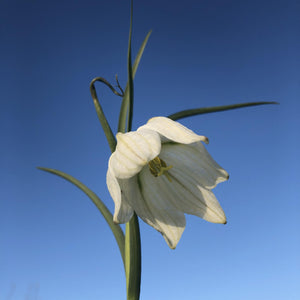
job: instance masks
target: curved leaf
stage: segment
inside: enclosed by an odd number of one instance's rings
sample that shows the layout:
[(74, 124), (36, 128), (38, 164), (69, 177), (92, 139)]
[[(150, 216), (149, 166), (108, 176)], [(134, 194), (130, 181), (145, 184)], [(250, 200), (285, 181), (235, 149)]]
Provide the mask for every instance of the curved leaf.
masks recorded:
[(96, 77), (98, 78), (93, 79), (90, 85), (90, 90), (94, 104), (97, 114), (108, 142), (111, 152), (115, 151), (116, 144), (116, 140), (111, 128), (105, 116), (101, 106), (99, 102), (94, 84), (96, 81), (100, 81), (106, 84), (115, 94), (119, 95), (111, 85), (104, 79), (100, 77)]
[(38, 169), (54, 174), (70, 182), (76, 186), (88, 196), (96, 206), (99, 210), (105, 219), (113, 233), (119, 247), (119, 248), (122, 258), (124, 266), (125, 268), (125, 239), (124, 234), (120, 226), (119, 225), (114, 223), (113, 220), (113, 216), (105, 205), (97, 195), (82, 183), (78, 180), (70, 175), (67, 174), (58, 170), (47, 168), (42, 167), (38, 167)]
[(196, 115), (210, 113), (235, 109), (247, 107), (251, 106), (255, 106), (269, 104), (280, 104), (276, 102), (250, 102), (248, 103), (235, 104), (231, 105), (219, 106), (203, 108), (199, 108), (186, 110), (184, 110), (170, 115), (167, 117), (173, 120), (176, 120)]

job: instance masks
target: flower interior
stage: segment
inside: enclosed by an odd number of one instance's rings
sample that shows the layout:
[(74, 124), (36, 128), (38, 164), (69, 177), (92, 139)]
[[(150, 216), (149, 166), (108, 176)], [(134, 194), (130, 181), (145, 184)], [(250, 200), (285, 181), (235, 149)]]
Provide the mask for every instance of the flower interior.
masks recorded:
[(151, 174), (155, 177), (162, 176), (160, 175), (165, 175), (170, 182), (172, 181), (170, 176), (168, 172), (173, 166), (172, 165), (168, 166), (167, 166), (165, 162), (157, 156), (158, 157), (156, 157), (148, 163)]

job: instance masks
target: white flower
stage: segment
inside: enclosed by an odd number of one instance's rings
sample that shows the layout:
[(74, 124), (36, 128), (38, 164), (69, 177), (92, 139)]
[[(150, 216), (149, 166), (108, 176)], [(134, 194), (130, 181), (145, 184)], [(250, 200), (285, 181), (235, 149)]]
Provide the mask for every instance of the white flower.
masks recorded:
[(186, 222), (184, 213), (195, 215), (214, 223), (226, 223), (226, 217), (220, 205), (211, 190), (219, 183), (228, 179), (228, 173), (213, 160), (201, 142), (208, 143), (208, 139), (195, 133), (177, 122), (164, 117), (156, 117), (149, 120), (147, 124), (140, 127), (135, 131), (117, 134), (117, 144), (116, 151), (110, 156), (107, 174), (107, 185), (110, 193), (115, 203), (114, 222), (119, 223), (125, 223), (129, 221), (135, 212), (142, 219), (161, 233), (170, 247), (175, 248), (184, 230)]

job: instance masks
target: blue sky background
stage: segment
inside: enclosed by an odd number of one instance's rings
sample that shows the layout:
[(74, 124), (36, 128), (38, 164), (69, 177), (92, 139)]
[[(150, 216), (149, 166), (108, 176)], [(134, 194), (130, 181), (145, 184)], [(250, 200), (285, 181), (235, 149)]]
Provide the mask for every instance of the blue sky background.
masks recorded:
[[(141, 222), (142, 246), (142, 275), (141, 300), (166, 299), (244, 300), (253, 299), (293, 300), (300, 299), (299, 177), (300, 79), (299, 2), (290, 0), (270, 1), (233, 1), (213, 0), (155, 1), (135, 1), (134, 10), (133, 53), (135, 55), (148, 30), (153, 30), (135, 79), (135, 107), (133, 125), (134, 130), (153, 116), (166, 115), (183, 109), (255, 101), (278, 101), (281, 105), (263, 106), (182, 119), (183, 124), (211, 139), (207, 149), (230, 174), (230, 180), (217, 186), (215, 192), (227, 216), (228, 225), (211, 224), (193, 216), (187, 216), (187, 227), (176, 250), (170, 250), (158, 232)], [(113, 82), (116, 72), (123, 88), (127, 80), (126, 63), (129, 16), (129, 1), (114, 0), (110, 1), (81, 0), (73, 1), (12, 1), (1, 0), (0, 5), (0, 98), (1, 102), (0, 119), (1, 140), (0, 155), (0, 299), (53, 300), (71, 300), (125, 299), (125, 279), (120, 255), (111, 233), (103, 218), (88, 198), (72, 185), (55, 176), (38, 171), (35, 166), (56, 168), (73, 175), (94, 190), (112, 211), (114, 207), (105, 183), (109, 149), (97, 118), (89, 92), (89, 83), (95, 76), (102, 76)], [(96, 86), (108, 119), (116, 131), (120, 98), (113, 95), (102, 85)]]

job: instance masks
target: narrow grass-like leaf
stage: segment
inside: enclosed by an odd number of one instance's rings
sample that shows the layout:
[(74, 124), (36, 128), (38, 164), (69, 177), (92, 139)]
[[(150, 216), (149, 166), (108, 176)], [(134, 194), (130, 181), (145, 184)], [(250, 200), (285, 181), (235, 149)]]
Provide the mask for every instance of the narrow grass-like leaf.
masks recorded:
[[(98, 77), (94, 79), (93, 79), (90, 85), (90, 90), (95, 107), (97, 114), (108, 142), (111, 152), (115, 151), (116, 144), (116, 140), (114, 135), (108, 122), (105, 116), (101, 106), (99, 102), (94, 84), (96, 81), (100, 81), (106, 84), (108, 84), (103, 79), (103, 78)], [(107, 85), (112, 89), (112, 90), (116, 92), (110, 84)]]
[(107, 87), (109, 87), (112, 92), (116, 95), (122, 97), (124, 96), (124, 93), (119, 83), (117, 75), (116, 74), (116, 79), (117, 85), (121, 92), (120, 94), (106, 79), (102, 77), (98, 77), (94, 78), (91, 82), (91, 85), (93, 85), (96, 81), (104, 83)]
[(124, 234), (120, 226), (120, 225), (113, 223), (113, 216), (105, 205), (97, 195), (77, 179), (61, 171), (53, 169), (41, 167), (38, 167), (38, 169), (54, 174), (70, 182), (76, 186), (88, 196), (96, 206), (99, 210), (105, 219), (109, 226), (115, 238), (119, 248), (122, 258), (124, 266), (125, 268), (125, 239)]
[[(126, 127), (126, 121), (128, 116), (129, 96), (129, 81), (128, 81), (125, 89), (124, 96), (122, 102), (119, 118), (118, 131), (119, 132), (125, 132), (127, 128)], [(134, 79), (137, 69), (148, 40), (152, 31), (150, 30), (146, 36), (139, 50), (134, 62), (132, 69), (133, 79)]]
[(251, 102), (247, 103), (243, 103), (230, 105), (201, 108), (192, 109), (184, 110), (170, 115), (167, 117), (173, 120), (176, 120), (192, 116), (209, 113), (224, 111), (229, 110), (237, 109), (246, 107), (262, 105), (271, 104), (280, 104), (276, 102)]
[(131, 50), (132, 30), (132, 11), (133, 1), (131, 1), (131, 9), (130, 28), (129, 32), (128, 51), (127, 63), (128, 73), (128, 94), (129, 102), (128, 111), (127, 126), (126, 131), (130, 131), (131, 129), (133, 114), (134, 91), (133, 81), (132, 64)]

